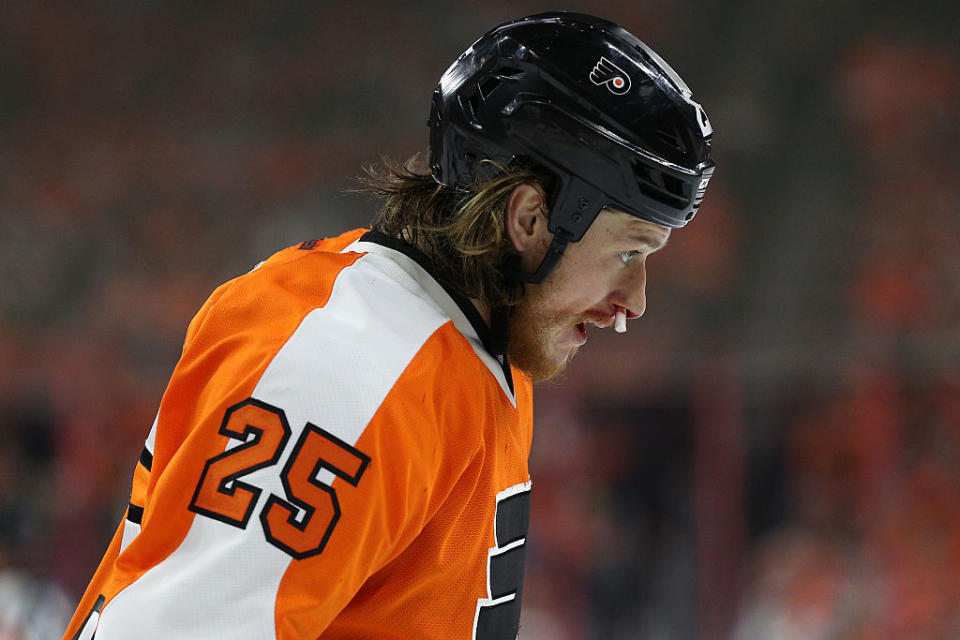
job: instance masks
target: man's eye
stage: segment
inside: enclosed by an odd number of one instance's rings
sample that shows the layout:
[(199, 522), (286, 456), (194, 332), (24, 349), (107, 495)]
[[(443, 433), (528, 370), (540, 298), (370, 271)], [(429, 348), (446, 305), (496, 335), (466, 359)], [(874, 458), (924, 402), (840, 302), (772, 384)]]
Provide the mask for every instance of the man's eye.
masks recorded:
[(626, 251), (620, 252), (620, 258), (624, 264), (627, 264), (636, 257), (642, 255), (642, 252), (634, 250), (630, 251)]

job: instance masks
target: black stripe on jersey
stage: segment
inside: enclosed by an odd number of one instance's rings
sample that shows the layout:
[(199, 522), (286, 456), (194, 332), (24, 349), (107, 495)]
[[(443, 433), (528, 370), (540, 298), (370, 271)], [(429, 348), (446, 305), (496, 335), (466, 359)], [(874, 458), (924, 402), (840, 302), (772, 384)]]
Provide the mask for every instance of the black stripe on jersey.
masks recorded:
[(148, 471), (152, 471), (153, 456), (151, 452), (150, 452), (145, 446), (140, 455), (139, 461)]
[(101, 594), (98, 597), (94, 605), (86, 617), (76, 633), (71, 640), (79, 640), (79, 639), (90, 621), (91, 616), (95, 613), (100, 613), (104, 607), (105, 601), (105, 596)]
[(144, 514), (144, 508), (129, 502), (127, 516), (127, 520), (135, 524), (140, 525)]
[(501, 500), (497, 506), (495, 529), (496, 542), (498, 547), (503, 547), (526, 537), (528, 532), (530, 519), (531, 493), (529, 489), (508, 497)]

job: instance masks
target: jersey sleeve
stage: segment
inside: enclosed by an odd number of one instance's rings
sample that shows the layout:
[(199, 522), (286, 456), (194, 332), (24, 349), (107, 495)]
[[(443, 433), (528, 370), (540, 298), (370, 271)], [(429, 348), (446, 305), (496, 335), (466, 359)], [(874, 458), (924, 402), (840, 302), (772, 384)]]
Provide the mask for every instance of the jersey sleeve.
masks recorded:
[[(143, 511), (139, 531), (133, 538), (119, 530), (64, 638), (81, 638), (95, 628), (97, 640), (120, 638), (316, 638), (366, 580), (413, 540), (479, 450), (466, 411), (445, 392), (456, 385), (456, 359), (472, 355), (453, 326), (434, 309), (412, 302), (392, 283), (381, 280), (353, 254), (333, 254), (311, 247), (265, 263), (256, 272), (218, 289), (190, 326), (183, 353), (163, 398), (156, 423), (149, 476), (137, 478)], [(100, 616), (96, 625), (82, 625), (92, 612)]]

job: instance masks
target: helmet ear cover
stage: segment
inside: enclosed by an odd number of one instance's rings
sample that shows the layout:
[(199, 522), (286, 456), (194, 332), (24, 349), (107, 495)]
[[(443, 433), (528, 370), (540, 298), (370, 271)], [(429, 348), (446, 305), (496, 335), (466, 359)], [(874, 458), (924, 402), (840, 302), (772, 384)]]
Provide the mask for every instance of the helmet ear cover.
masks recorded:
[(553, 234), (553, 239), (536, 272), (511, 271), (504, 275), (515, 281), (536, 284), (543, 282), (560, 261), (568, 243), (579, 241), (605, 206), (603, 194), (575, 177), (570, 176), (567, 180), (562, 180), (552, 195), (549, 210), (548, 228)]

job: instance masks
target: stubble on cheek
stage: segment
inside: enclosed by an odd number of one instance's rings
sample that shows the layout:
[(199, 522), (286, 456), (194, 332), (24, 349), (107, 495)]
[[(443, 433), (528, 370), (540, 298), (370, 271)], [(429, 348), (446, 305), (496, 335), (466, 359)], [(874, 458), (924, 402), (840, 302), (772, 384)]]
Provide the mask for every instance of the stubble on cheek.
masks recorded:
[(535, 382), (541, 382), (552, 379), (561, 373), (578, 350), (575, 346), (566, 353), (559, 353), (557, 345), (561, 332), (566, 328), (558, 318), (542, 313), (536, 297), (527, 295), (517, 306), (509, 321), (509, 335), (508, 354), (511, 364), (527, 374)]

